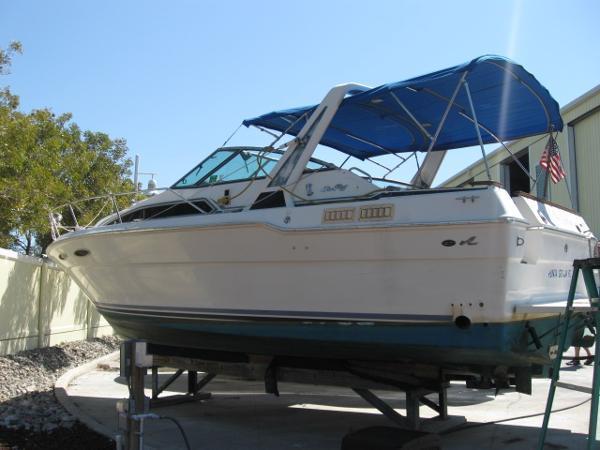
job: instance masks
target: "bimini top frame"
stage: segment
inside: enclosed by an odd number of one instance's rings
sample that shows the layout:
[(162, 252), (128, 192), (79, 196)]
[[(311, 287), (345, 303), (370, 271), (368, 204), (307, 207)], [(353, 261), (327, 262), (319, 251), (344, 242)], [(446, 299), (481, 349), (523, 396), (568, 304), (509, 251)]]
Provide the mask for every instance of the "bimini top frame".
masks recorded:
[[(371, 89), (357, 85), (344, 85), (333, 88), (319, 105), (272, 112), (243, 122), (247, 126), (253, 125), (291, 134), (297, 137), (286, 153), (297, 155), (287, 164), (295, 166), (308, 159), (319, 143), (333, 148), (360, 159), (364, 159), (387, 154), (419, 151), (427, 155), (412, 183), (423, 188), (430, 186), (447, 150), (476, 145), (482, 146), (487, 143), (500, 142), (561, 130), (563, 126), (558, 104), (538, 81), (521, 66), (503, 57), (489, 55), (477, 58), (467, 63), (401, 82), (387, 84)], [(292, 172), (301, 173), (302, 169), (294, 170), (281, 164), (275, 168), (273, 186), (294, 183), (297, 179)], [(319, 140), (312, 139), (319, 134)]]

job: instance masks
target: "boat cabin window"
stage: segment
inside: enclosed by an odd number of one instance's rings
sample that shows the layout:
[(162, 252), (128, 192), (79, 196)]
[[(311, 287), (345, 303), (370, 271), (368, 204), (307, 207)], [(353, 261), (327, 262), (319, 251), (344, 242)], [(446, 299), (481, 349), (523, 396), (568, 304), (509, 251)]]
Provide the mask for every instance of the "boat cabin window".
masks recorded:
[[(247, 180), (254, 178), (263, 178), (273, 170), (283, 152), (278, 151), (264, 152), (261, 148), (235, 148), (231, 149), (219, 149), (182, 178), (172, 188), (186, 188), (203, 186)], [(307, 171), (313, 171), (336, 167), (332, 165), (312, 158), (307, 167)]]

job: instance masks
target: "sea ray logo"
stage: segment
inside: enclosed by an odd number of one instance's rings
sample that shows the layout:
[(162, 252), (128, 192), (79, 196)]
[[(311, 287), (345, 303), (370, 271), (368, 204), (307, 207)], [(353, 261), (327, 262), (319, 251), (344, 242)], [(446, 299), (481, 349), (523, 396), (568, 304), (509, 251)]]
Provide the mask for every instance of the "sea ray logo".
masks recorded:
[(321, 190), (321, 192), (324, 192), (345, 191), (348, 186), (347, 184), (337, 184), (333, 186), (325, 185)]
[(467, 239), (460, 242), (459, 245), (461, 246), (466, 245), (471, 246), (478, 245), (478, 242), (476, 242), (476, 236), (472, 236)]

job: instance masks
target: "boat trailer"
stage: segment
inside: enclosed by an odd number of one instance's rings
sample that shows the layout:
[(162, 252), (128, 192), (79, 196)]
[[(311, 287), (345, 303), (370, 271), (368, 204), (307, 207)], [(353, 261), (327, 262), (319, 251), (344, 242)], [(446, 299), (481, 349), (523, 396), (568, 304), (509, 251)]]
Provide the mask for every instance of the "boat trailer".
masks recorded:
[[(215, 352), (207, 352), (156, 345), (143, 341), (129, 340), (121, 344), (121, 354), (120, 375), (126, 379), (130, 395), (128, 399), (119, 401), (117, 407), (119, 422), (118, 449), (135, 450), (143, 448), (144, 421), (151, 419), (172, 419), (149, 411), (167, 405), (210, 399), (211, 394), (203, 389), (218, 375), (244, 380), (264, 380), (266, 393), (279, 395), (278, 382), (344, 387), (352, 390), (396, 425), (400, 429), (411, 431), (411, 436), (424, 436), (428, 446), (431, 445), (433, 434), (417, 432), (423, 422), (418, 411), (421, 404), (434, 410), (439, 415), (434, 419), (447, 419), (447, 393), (450, 377), (437, 367), (414, 364), (347, 362), (337, 363), (329, 361), (240, 355)], [(402, 392), (406, 393), (406, 415), (402, 415), (373, 392), (373, 390)], [(173, 382), (187, 373), (187, 393), (174, 395), (161, 395)], [(159, 381), (159, 370), (160, 367), (176, 369), (161, 385)], [(151, 374), (151, 398), (145, 395), (145, 381), (149, 370)], [(186, 441), (185, 432), (175, 420)], [(436, 401), (426, 396), (434, 396)]]

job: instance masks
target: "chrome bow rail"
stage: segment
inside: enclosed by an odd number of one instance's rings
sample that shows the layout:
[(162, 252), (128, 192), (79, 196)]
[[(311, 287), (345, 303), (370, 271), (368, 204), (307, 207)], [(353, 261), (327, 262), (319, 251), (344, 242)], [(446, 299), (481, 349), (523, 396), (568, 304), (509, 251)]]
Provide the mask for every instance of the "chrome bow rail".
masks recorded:
[[(123, 211), (132, 207), (138, 202), (163, 192), (171, 192), (175, 198), (175, 204), (173, 201), (164, 204), (152, 205), (162, 209), (151, 217), (144, 219), (135, 219), (135, 221), (146, 220), (155, 217), (179, 204), (185, 203), (202, 214), (208, 214), (221, 209), (213, 200), (202, 198), (187, 199), (174, 189), (168, 188), (156, 188), (156, 189), (118, 193), (111, 193), (90, 197), (60, 205), (50, 210), (49, 219), (52, 239), (56, 240), (61, 236), (61, 232), (71, 232), (88, 228), (93, 226), (106, 225), (117, 223), (123, 223)], [(86, 206), (91, 203), (97, 203), (92, 211), (96, 210), (92, 217), (85, 220), (85, 224), (79, 223), (88, 212)], [(207, 210), (197, 205), (199, 201), (205, 202), (213, 209)]]

